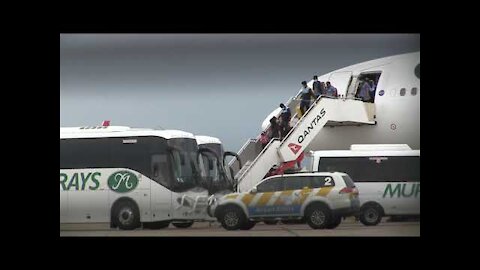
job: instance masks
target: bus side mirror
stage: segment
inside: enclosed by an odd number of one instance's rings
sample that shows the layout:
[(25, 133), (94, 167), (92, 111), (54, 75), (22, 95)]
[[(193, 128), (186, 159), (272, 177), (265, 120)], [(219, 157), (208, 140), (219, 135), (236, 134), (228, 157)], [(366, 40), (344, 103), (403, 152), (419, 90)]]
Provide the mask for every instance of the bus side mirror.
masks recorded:
[(256, 194), (258, 191), (256, 187), (253, 187), (250, 191), (251, 194)]

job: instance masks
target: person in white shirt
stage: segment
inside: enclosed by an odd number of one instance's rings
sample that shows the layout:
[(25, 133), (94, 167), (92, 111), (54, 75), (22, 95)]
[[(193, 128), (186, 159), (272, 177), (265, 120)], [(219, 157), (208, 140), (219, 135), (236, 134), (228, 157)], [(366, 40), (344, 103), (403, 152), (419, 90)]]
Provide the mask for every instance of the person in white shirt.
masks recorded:
[(300, 109), (302, 113), (302, 115), (307, 111), (310, 106), (310, 104), (311, 98), (315, 96), (315, 95), (312, 90), (312, 89), (307, 86), (307, 82), (306, 81), (302, 81), (302, 87), (300, 91), (301, 91), (301, 98)]

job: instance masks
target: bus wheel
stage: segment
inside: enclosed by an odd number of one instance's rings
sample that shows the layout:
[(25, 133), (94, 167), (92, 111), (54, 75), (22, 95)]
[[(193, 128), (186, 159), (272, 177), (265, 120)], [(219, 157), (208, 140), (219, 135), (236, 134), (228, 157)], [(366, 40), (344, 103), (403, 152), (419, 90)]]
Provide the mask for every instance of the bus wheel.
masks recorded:
[(382, 207), (374, 203), (370, 203), (372, 204), (367, 204), (361, 207), (360, 214), (359, 220), (360, 218), (361, 223), (367, 226), (374, 226), (378, 224), (381, 220), (383, 215)]
[(136, 206), (133, 202), (129, 201), (120, 201), (115, 207), (113, 213), (113, 223), (121, 229), (124, 230), (132, 230), (140, 226), (140, 217), (139, 212)]
[(190, 222), (175, 223), (171, 223), (177, 228), (188, 228), (192, 226), (194, 222), (192, 221)]
[(331, 221), (331, 213), (329, 209), (325, 205), (319, 204), (313, 204), (308, 207), (305, 212), (305, 218), (309, 226), (313, 229), (324, 229)]
[(226, 229), (227, 230), (237, 230), (241, 228), (247, 221), (245, 216), (243, 212), (239, 207), (230, 205), (232, 206), (227, 206), (223, 211), (220, 216), (220, 221), (222, 225), (222, 227)]
[(325, 227), (328, 229), (334, 229), (340, 225), (342, 220), (342, 217), (341, 216), (338, 216), (334, 217), (330, 223)]

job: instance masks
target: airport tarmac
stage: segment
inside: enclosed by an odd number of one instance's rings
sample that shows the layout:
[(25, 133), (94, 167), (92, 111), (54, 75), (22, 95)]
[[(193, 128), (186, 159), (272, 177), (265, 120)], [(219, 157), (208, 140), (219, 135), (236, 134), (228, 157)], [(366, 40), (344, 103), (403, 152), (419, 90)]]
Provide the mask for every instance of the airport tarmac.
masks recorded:
[(383, 237), (398, 236), (420, 236), (420, 222), (382, 222), (376, 226), (366, 226), (353, 220), (346, 220), (335, 229), (314, 230), (305, 224), (288, 224), (267, 225), (262, 222), (257, 223), (255, 227), (247, 231), (228, 231), (222, 228), (219, 223), (196, 223), (191, 227), (187, 229), (180, 229), (170, 225), (168, 228), (156, 230), (144, 229), (138, 229), (131, 231), (123, 231), (115, 229), (111, 229), (105, 224), (87, 224), (77, 225), (73, 224), (61, 225), (60, 236), (86, 236), (101, 237), (105, 236), (136, 237), (154, 237), (158, 236), (175, 237), (315, 237), (319, 236), (348, 237), (366, 236), (370, 237), (379, 236)]

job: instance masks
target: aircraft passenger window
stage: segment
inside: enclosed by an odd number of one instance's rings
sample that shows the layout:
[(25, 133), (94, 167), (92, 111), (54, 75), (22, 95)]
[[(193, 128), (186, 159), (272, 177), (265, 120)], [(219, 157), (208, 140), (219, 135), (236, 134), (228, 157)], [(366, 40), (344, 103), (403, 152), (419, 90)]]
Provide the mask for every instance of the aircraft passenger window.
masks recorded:
[(414, 72), (417, 78), (420, 79), (420, 64), (418, 64), (415, 68)]
[(405, 88), (401, 88), (400, 92), (400, 96), (405, 96), (406, 93), (406, 89)]
[(417, 94), (417, 88), (415, 87), (411, 89), (411, 95), (414, 96)]

